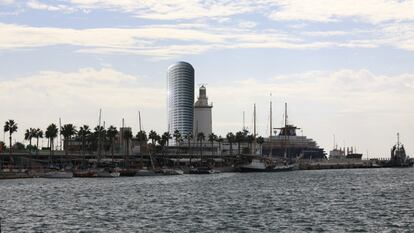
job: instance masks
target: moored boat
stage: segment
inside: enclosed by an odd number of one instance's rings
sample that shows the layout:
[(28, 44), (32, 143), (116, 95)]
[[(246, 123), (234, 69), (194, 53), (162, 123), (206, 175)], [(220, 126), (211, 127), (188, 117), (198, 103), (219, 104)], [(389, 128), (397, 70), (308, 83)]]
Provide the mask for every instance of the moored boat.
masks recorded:
[(123, 169), (119, 169), (120, 176), (125, 177), (132, 177), (136, 175), (137, 171), (138, 170), (125, 168)]
[(239, 166), (240, 172), (274, 172), (291, 171), (295, 169), (296, 165), (294, 164), (279, 165), (273, 164), (271, 160), (261, 159), (252, 159), (252, 161), (250, 164)]
[(73, 176), (75, 177), (84, 178), (88, 178), (97, 177), (97, 171), (93, 169), (87, 169), (83, 170), (74, 170), (73, 172)]
[(41, 178), (47, 178), (64, 179), (69, 179), (73, 177), (74, 176), (72, 171), (60, 170), (56, 170), (58, 171), (50, 171), (43, 173), (38, 176)]
[(189, 173), (192, 174), (212, 174), (217, 173), (217, 172), (210, 168), (206, 166), (199, 166), (201, 167), (190, 168), (190, 169)]
[(160, 176), (164, 174), (159, 170), (151, 170), (145, 169), (141, 169), (136, 172), (135, 176)]
[(106, 178), (111, 178), (118, 177), (120, 176), (120, 172), (116, 170), (104, 169), (99, 169), (97, 172), (97, 177)]
[(170, 169), (166, 168), (168, 169), (163, 169), (161, 170), (164, 176), (165, 175), (183, 175), (184, 173), (185, 172), (179, 169)]

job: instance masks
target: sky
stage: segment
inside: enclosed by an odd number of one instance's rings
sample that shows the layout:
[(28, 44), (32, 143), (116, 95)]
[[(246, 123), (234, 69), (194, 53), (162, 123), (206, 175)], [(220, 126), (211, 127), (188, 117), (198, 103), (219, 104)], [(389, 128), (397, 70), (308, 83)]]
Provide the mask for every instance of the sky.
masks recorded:
[[(414, 1), (405, 0), (348, 0), (338, 1), (322, 0), (306, 1), (292, 0), (222, 1), (146, 0), (65, 0), (41, 1), (0, 0), (0, 121), (14, 119), (18, 124), (18, 132), (13, 136), (14, 140), (23, 141), (24, 131), (30, 127), (45, 129), (50, 123), (74, 124), (94, 126), (98, 124), (99, 108), (106, 126), (120, 126), (124, 117), (126, 126), (131, 126), (135, 134), (138, 130), (138, 111), (141, 112), (143, 128), (147, 131), (153, 129), (161, 133), (167, 130), (166, 97), (166, 74), (168, 66), (178, 61), (186, 61), (194, 65), (196, 87), (206, 83), (209, 100), (213, 103), (213, 131), (219, 135), (239, 131), (243, 126), (243, 110), (246, 116), (245, 124), (249, 129), (253, 128), (253, 104), (257, 104), (258, 133), (267, 137), (269, 130), (269, 100), (273, 102), (273, 126), (281, 126), (283, 121), (284, 103), (288, 103), (288, 122), (302, 128), (298, 133), (314, 139), (327, 153), (334, 145), (334, 134), (338, 146), (356, 147), (357, 151), (371, 157), (388, 157), (398, 131), (409, 155), (414, 153)], [(6, 134), (0, 140), (8, 139)]]

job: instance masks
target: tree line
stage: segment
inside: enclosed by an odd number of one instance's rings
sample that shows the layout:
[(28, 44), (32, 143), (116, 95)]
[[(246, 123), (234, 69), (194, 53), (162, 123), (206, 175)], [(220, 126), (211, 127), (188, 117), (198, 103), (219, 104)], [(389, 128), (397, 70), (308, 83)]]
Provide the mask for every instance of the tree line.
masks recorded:
[[(107, 151), (111, 151), (112, 156), (114, 155), (115, 143), (115, 139), (119, 137), (125, 140), (127, 150), (125, 152), (127, 155), (130, 141), (134, 136), (130, 130), (123, 130), (122, 136), (116, 126), (111, 125), (105, 129), (103, 126), (97, 126), (92, 129), (87, 125), (83, 125), (78, 129), (74, 124), (65, 124), (59, 129), (56, 125), (52, 123), (44, 131), (39, 128), (30, 128), (25, 131), (24, 137), (29, 143), (26, 149), (31, 150), (39, 150), (39, 139), (44, 138), (48, 138), (48, 146), (52, 152), (55, 147), (54, 142), (58, 136), (59, 132), (63, 138), (65, 154), (68, 154), (68, 142), (71, 140), (80, 142), (80, 151), (82, 155), (86, 151), (90, 152), (98, 151), (100, 154), (102, 150)], [(213, 133), (206, 135), (201, 131), (195, 135), (191, 132), (183, 135), (180, 131), (176, 130), (172, 134), (169, 132), (165, 132), (159, 135), (156, 131), (152, 130), (147, 133), (141, 129), (135, 136), (140, 145), (147, 145), (149, 141), (153, 149), (157, 145), (162, 147), (169, 146), (169, 142), (174, 139), (175, 143), (180, 146), (187, 145), (190, 147), (192, 141), (197, 142), (201, 151), (206, 140), (210, 143), (213, 152), (214, 143), (218, 143), (220, 149), (222, 144), (226, 139), (230, 147), (230, 153), (233, 154), (233, 145), (237, 143), (237, 150), (238, 154), (242, 154), (241, 147), (241, 143), (247, 143), (250, 151), (254, 142), (260, 145), (264, 143), (264, 138), (253, 134), (246, 130), (239, 131), (235, 133), (231, 132), (227, 133), (224, 138)], [(18, 124), (13, 120), (7, 120), (4, 125), (4, 132), (9, 134), (9, 150), (11, 154), (13, 149), (12, 138), (13, 134), (18, 131)], [(33, 145), (32, 142), (35, 138), (37, 144)], [(1, 145), (5, 148), (5, 142)]]

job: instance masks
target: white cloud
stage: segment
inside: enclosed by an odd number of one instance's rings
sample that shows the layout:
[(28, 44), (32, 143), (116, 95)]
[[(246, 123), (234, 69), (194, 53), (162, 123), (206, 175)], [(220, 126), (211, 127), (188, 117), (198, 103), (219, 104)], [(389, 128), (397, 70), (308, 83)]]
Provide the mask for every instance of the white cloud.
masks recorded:
[[(126, 74), (111, 68), (94, 69), (90, 68), (83, 68), (73, 72), (44, 71), (7, 81), (0, 81), (0, 99), (5, 102), (1, 106), (8, 111), (1, 111), (0, 120), (15, 119), (20, 126), (15, 138), (19, 140), (23, 140), (23, 133), (26, 128), (33, 127), (44, 128), (52, 122), (57, 123), (59, 117), (63, 118), (62, 123), (73, 123), (77, 125), (87, 124), (93, 127), (97, 125), (98, 109), (102, 108), (104, 120), (107, 126), (113, 124), (119, 127), (121, 122), (121, 118), (125, 118), (127, 126), (132, 126), (136, 132), (138, 107), (142, 112), (144, 126), (160, 130), (165, 129), (158, 123), (165, 122), (165, 116), (159, 114), (165, 107), (165, 92), (164, 87), (151, 87), (143, 83), (139, 77)], [(155, 121), (151, 121), (146, 116), (150, 116)]]
[(14, 0), (0, 0), (0, 4), (2, 4), (6, 5), (7, 4), (11, 4), (15, 2)]
[(257, 25), (257, 23), (252, 21), (241, 20), (243, 21), (239, 22), (239, 27), (242, 28), (250, 29), (256, 27)]
[(274, 20), (299, 20), (308, 21), (331, 22), (353, 17), (365, 22), (369, 22), (375, 24), (387, 21), (391, 21), (414, 20), (414, 14), (412, 13), (414, 8), (414, 1), (412, 0), (403, 1), (393, 0), (366, 0), (362, 1), (354, 0), (344, 0), (340, 1), (322, 0), (309, 1), (293, 0), (276, 0), (273, 2), (279, 6), (268, 16)]
[(68, 13), (74, 12), (77, 10), (74, 8), (66, 5), (60, 4), (54, 4), (56, 5), (47, 4), (40, 2), (36, 0), (31, 0), (26, 3), (27, 7), (38, 10), (57, 11), (67, 12)]
[(118, 9), (131, 13), (138, 17), (143, 18), (163, 20), (182, 19), (190, 19), (206, 17), (213, 18), (217, 17), (220, 18), (244, 13), (254, 11), (258, 5), (250, 1), (197, 1), (175, 0), (160, 1), (152, 0), (115, 0), (70, 0), (70, 2), (80, 8), (93, 9), (97, 8)]
[(43, 27), (35, 27), (5, 24), (0, 24), (0, 33), (3, 35), (0, 38), (0, 49), (13, 49), (39, 47), (57, 45), (72, 45), (81, 47), (80, 51), (84, 52), (105, 53), (129, 53), (160, 57), (169, 57), (190, 54), (200, 53), (212, 49), (239, 48), (291, 48), (295, 49), (310, 48), (318, 48), (328, 45), (325, 43), (306, 43), (285, 33), (279, 31), (271, 30), (255, 33), (249, 30), (220, 28), (207, 28), (203, 25), (198, 24), (192, 25), (187, 24), (179, 25), (158, 25), (136, 28), (107, 28), (85, 29), (74, 29)]

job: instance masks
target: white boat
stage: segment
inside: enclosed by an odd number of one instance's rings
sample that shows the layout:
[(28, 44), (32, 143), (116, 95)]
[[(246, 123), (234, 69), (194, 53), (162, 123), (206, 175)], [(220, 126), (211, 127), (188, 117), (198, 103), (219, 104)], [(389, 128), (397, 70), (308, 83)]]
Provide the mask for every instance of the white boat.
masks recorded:
[(296, 166), (295, 164), (281, 165), (275, 165), (269, 160), (252, 159), (252, 162), (249, 164), (240, 166), (240, 172), (273, 172), (290, 171), (294, 170)]
[(185, 172), (179, 169), (163, 169), (161, 170), (164, 176), (165, 175), (183, 175), (184, 173)]
[(120, 172), (116, 171), (114, 171), (107, 169), (99, 169), (97, 172), (97, 177), (106, 178), (111, 178), (118, 177), (120, 176)]
[(61, 178), (59, 179), (66, 178), (72, 178), (73, 176), (73, 172), (71, 171), (51, 171), (44, 173), (38, 176), (41, 178)]
[(136, 176), (159, 176), (164, 174), (162, 172), (158, 172), (157, 170), (157, 172), (153, 170), (143, 169), (141, 169), (137, 171), (135, 175)]

